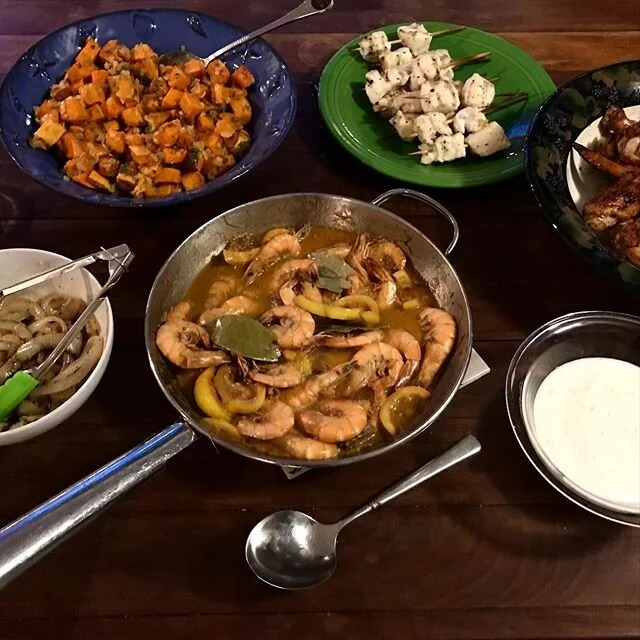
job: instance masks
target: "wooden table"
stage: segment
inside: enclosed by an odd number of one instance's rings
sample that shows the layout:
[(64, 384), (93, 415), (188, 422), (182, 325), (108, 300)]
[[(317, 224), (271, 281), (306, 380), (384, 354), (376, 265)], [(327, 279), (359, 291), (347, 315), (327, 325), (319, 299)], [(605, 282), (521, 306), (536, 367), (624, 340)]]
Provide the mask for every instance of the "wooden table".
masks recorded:
[[(500, 185), (466, 191), (431, 192), (456, 214), (461, 226), (461, 242), (452, 259), (471, 299), (477, 349), (493, 369), (490, 375), (460, 392), (440, 421), (420, 438), (390, 455), (336, 471), (312, 472), (289, 482), (280, 469), (215, 450), (203, 440), (170, 462), (166, 468), (0, 593), (0, 638), (130, 639), (148, 638), (373, 638), (377, 639), (620, 638), (640, 635), (640, 532), (599, 520), (561, 498), (533, 470), (516, 444), (504, 409), (503, 386), (506, 367), (519, 342), (541, 323), (570, 311), (607, 308), (634, 313), (638, 303), (590, 271), (564, 244), (541, 215), (522, 177)], [(381, 24), (429, 18), (473, 25), (502, 35), (540, 60), (559, 83), (583, 70), (640, 55), (638, 1), (562, 0), (500, 1), (339, 0), (331, 13), (267, 36), (297, 75), (300, 104), (295, 126), (282, 147), (262, 167), (223, 192), (174, 210), (136, 212), (88, 207), (47, 190), (25, 176), (0, 152), (0, 247), (34, 246), (77, 257), (99, 246), (128, 242), (137, 254), (133, 268), (111, 296), (117, 325), (112, 361), (101, 385), (80, 413), (59, 429), (25, 444), (0, 450), (0, 522), (6, 523), (170, 423), (175, 415), (150, 375), (143, 343), (142, 322), (146, 298), (156, 271), (178, 242), (212, 216), (246, 201), (291, 190), (329, 192), (367, 200), (395, 185), (352, 160), (330, 137), (316, 111), (316, 82), (328, 57), (351, 37)], [(467, 433), (475, 433), (485, 447), (481, 456), (437, 478), (343, 532), (338, 572), (329, 583), (307, 592), (282, 593), (260, 584), (244, 565), (243, 544), (251, 525), (276, 508), (298, 507), (330, 522)], [(294, 0), (263, 2), (138, 0), (3, 0), (0, 4), (0, 75), (33, 41), (68, 22), (96, 13), (129, 7), (184, 5), (254, 29), (293, 7)], [(390, 206), (443, 244), (447, 227), (413, 203), (398, 202)]]

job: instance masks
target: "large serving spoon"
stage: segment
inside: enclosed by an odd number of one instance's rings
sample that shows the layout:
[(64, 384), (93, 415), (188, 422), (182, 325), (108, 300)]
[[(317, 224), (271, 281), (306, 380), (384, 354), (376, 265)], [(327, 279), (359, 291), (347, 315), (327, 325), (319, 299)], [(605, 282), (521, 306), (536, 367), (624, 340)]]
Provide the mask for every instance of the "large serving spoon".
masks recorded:
[(334, 0), (304, 0), (299, 6), (278, 19), (233, 41), (204, 58), (185, 50), (169, 52), (160, 56), (159, 63), (166, 65), (179, 65), (191, 59), (200, 59), (206, 67), (210, 62), (231, 50), (262, 35), (292, 22), (325, 12), (333, 7)]
[(304, 513), (292, 510), (278, 511), (260, 521), (249, 534), (245, 549), (246, 560), (256, 576), (268, 584), (281, 589), (295, 590), (315, 586), (329, 579), (335, 571), (337, 563), (336, 548), (337, 536), (344, 527), (361, 516), (376, 509), (452, 466), (478, 453), (482, 448), (475, 436), (468, 436), (447, 451), (424, 465), (416, 471), (390, 487), (351, 514), (334, 524), (323, 524)]

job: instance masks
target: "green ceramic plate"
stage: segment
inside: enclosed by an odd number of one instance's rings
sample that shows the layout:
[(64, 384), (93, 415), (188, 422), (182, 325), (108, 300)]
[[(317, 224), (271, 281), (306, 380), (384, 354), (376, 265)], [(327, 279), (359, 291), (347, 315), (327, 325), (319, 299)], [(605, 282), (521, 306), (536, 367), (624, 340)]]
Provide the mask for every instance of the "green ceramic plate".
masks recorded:
[[(339, 50), (326, 65), (320, 80), (319, 103), (323, 119), (338, 142), (357, 158), (374, 169), (390, 177), (419, 185), (455, 188), (474, 186), (502, 181), (520, 173), (524, 168), (523, 149), (528, 126), (538, 109), (555, 89), (555, 85), (541, 66), (519, 48), (496, 36), (473, 28), (467, 28), (460, 32), (434, 38), (432, 48), (446, 48), (455, 60), (489, 50), (493, 54), (488, 62), (467, 65), (456, 71), (455, 78), (463, 80), (476, 71), (487, 77), (498, 77), (496, 88), (498, 93), (525, 91), (530, 95), (527, 102), (495, 113), (489, 118), (498, 120), (511, 138), (516, 138), (509, 150), (488, 158), (467, 158), (440, 165), (422, 165), (418, 156), (406, 155), (418, 149), (416, 144), (402, 141), (388, 123), (373, 111), (364, 91), (364, 75), (370, 68), (354, 49), (363, 36), (354, 39)], [(459, 26), (447, 23), (428, 22), (424, 25), (432, 32)], [(396, 39), (397, 24), (382, 28), (391, 39)]]

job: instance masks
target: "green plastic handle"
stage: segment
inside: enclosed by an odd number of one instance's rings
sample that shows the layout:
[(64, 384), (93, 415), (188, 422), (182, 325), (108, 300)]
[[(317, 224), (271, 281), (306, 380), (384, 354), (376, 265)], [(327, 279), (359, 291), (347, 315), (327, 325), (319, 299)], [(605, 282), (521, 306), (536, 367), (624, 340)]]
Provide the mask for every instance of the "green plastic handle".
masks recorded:
[(28, 396), (31, 392), (39, 386), (39, 382), (26, 371), (18, 371), (0, 387), (0, 421), (3, 420), (13, 413), (18, 407)]

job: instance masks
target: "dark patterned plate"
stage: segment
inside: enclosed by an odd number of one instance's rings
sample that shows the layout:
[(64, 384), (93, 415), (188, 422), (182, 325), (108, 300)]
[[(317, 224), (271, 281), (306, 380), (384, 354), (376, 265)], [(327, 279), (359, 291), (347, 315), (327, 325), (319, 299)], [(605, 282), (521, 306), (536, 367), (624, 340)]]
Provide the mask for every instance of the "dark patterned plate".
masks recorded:
[(43, 38), (18, 59), (0, 88), (0, 136), (9, 154), (22, 170), (44, 185), (87, 203), (123, 207), (150, 207), (174, 205), (219, 190), (254, 168), (268, 157), (285, 138), (294, 119), (296, 107), (295, 87), (289, 70), (278, 54), (265, 41), (258, 39), (238, 48), (222, 58), (232, 69), (245, 63), (256, 79), (256, 84), (248, 91), (254, 117), (248, 127), (252, 140), (248, 152), (231, 170), (209, 182), (200, 189), (163, 198), (144, 200), (94, 191), (65, 179), (58, 159), (51, 153), (32, 149), (27, 142), (34, 130), (33, 107), (41, 103), (52, 85), (62, 77), (87, 37), (92, 36), (102, 44), (114, 37), (130, 47), (140, 41), (148, 43), (159, 54), (185, 47), (197, 55), (205, 56), (244, 34), (244, 30), (203, 14), (182, 10), (152, 9), (123, 11), (100, 15), (71, 24)]
[(537, 200), (545, 215), (560, 234), (595, 270), (640, 295), (640, 270), (617, 256), (588, 228), (575, 206), (567, 184), (566, 167), (572, 144), (589, 124), (603, 115), (609, 107), (616, 105), (623, 108), (640, 104), (640, 61), (630, 61), (615, 64), (583, 74), (563, 85), (545, 102), (531, 124), (525, 149), (525, 170), (530, 185)]

